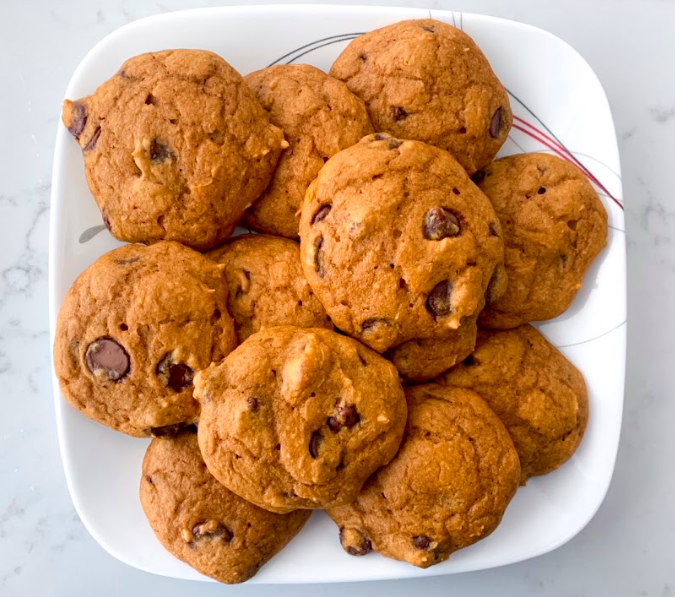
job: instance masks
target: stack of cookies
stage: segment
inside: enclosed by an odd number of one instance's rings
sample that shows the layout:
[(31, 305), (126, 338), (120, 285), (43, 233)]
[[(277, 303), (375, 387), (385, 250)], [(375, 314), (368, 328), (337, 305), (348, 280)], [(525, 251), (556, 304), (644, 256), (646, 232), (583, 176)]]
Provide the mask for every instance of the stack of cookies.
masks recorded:
[[(354, 39), (336, 60), (329, 75), (309, 65), (274, 66), (243, 77), (213, 52), (174, 49), (133, 57), (91, 96), (64, 104), (63, 122), (82, 147), (88, 184), (112, 236), (129, 243), (102, 256), (81, 274), (66, 295), (58, 319), (54, 352), (55, 367), (64, 397), (89, 418), (128, 435), (153, 438), (144, 460), (140, 490), (142, 506), (157, 537), (170, 552), (203, 573), (228, 584), (247, 580), (299, 532), (313, 509), (325, 509), (337, 525), (337, 536), (347, 554), (360, 557), (372, 551), (425, 568), (492, 533), (517, 489), (531, 477), (553, 471), (571, 457), (582, 439), (589, 412), (583, 376), (529, 322), (555, 318), (569, 308), (589, 267), (606, 243), (608, 217), (593, 187), (574, 165), (547, 154), (516, 155), (492, 161), (509, 134), (512, 118), (507, 94), (476, 44), (463, 32), (433, 19), (397, 23)], [(230, 238), (239, 223), (258, 233)]]

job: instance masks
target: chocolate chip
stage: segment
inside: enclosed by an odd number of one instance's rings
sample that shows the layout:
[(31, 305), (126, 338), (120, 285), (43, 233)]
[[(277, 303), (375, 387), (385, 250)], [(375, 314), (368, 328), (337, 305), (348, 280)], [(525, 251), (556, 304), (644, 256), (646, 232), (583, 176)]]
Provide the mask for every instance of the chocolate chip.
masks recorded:
[(85, 127), (87, 120), (87, 110), (85, 105), (79, 102), (72, 105), (72, 121), (67, 130), (78, 140)]
[(175, 157), (167, 145), (161, 142), (156, 139), (154, 139), (151, 144), (150, 149), (150, 158), (152, 162), (159, 163), (166, 161), (168, 159), (172, 159)]
[(453, 193), (456, 195), (460, 195), (460, 193), (459, 189), (455, 188), (453, 188)]
[(93, 134), (91, 138), (85, 146), (83, 151), (90, 151), (94, 149), (97, 143), (101, 133), (101, 126), (97, 127)]
[(216, 521), (211, 520), (209, 521), (201, 522), (194, 525), (192, 529), (192, 533), (196, 541), (209, 539), (212, 540), (219, 539), (229, 544), (233, 537), (233, 533), (224, 525)]
[(391, 323), (389, 319), (377, 317), (372, 318), (368, 318), (362, 322), (361, 327), (362, 332), (370, 331), (377, 327), (382, 326), (389, 326)]
[(429, 294), (426, 305), (429, 311), (436, 316), (442, 317), (448, 315), (452, 312), (451, 297), (453, 287), (450, 281), (445, 280), (436, 284), (436, 285)]
[(359, 415), (355, 405), (352, 404), (348, 405), (339, 406), (336, 415), (328, 418), (327, 423), (330, 430), (337, 434), (343, 427), (349, 429), (356, 425), (360, 420), (360, 415)]
[(426, 214), (424, 219), (423, 234), (426, 239), (437, 241), (444, 238), (457, 236), (460, 232), (460, 227), (459, 218), (448, 209), (443, 207), (436, 207), (429, 210)]
[(322, 254), (323, 238), (322, 234), (315, 239), (314, 244), (315, 254), (314, 258), (315, 264), (315, 269), (319, 277), (323, 278), (325, 274), (323, 263)]
[(339, 534), (340, 542), (349, 555), (356, 556), (362, 556), (366, 555), (372, 551), (372, 545), (371, 541), (358, 531), (350, 530), (349, 534), (350, 538), (358, 540), (358, 544), (353, 544), (345, 545), (345, 541), (347, 540), (347, 534), (344, 528), (340, 528)]
[(259, 407), (259, 403), (256, 397), (248, 397), (247, 402), (248, 406), (251, 411), (257, 411)]
[(318, 457), (319, 446), (323, 439), (321, 432), (317, 430), (312, 433), (309, 444), (309, 453), (312, 458), (315, 459)]
[(121, 323), (119, 327), (120, 330), (123, 331), (127, 331), (128, 329), (128, 325), (125, 323)]
[(313, 226), (314, 225), (322, 221), (327, 217), (330, 212), (332, 208), (332, 204), (326, 204), (321, 206), (315, 214), (311, 222)]
[(102, 213), (102, 218), (104, 225), (108, 231), (111, 231), (111, 224), (106, 212), (104, 210)]
[(475, 364), (476, 363), (475, 359), (473, 355), (469, 355), (463, 360), (463, 364), (466, 366), (471, 366)]
[(175, 437), (177, 434), (188, 426), (188, 424), (184, 422), (179, 422), (179, 423), (157, 427), (151, 428), (145, 431), (153, 437)]
[(130, 357), (126, 350), (116, 341), (109, 337), (102, 337), (97, 339), (88, 346), (85, 356), (86, 363), (89, 369), (95, 376), (99, 377), (101, 373), (111, 381), (119, 382), (127, 375), (130, 369)]
[(477, 185), (480, 185), (484, 180), (486, 176), (486, 173), (482, 170), (478, 170), (471, 176), (471, 180)]
[(537, 192), (537, 193), (541, 195), (542, 194), (546, 193), (546, 188), (544, 187), (540, 187)]
[(327, 424), (329, 428), (332, 432), (336, 433), (340, 431), (342, 427), (342, 423), (335, 417), (329, 417), (327, 420)]
[(381, 141), (386, 139), (387, 137), (388, 136), (384, 133), (376, 133), (374, 136), (374, 140)]
[(495, 225), (493, 222), (489, 222), (488, 230), (489, 236), (498, 237), (498, 233)]
[(503, 108), (499, 107), (495, 112), (492, 118), (489, 131), (491, 137), (496, 138), (499, 136), (502, 125)]
[(194, 371), (187, 365), (179, 363), (174, 363), (171, 353), (167, 353), (162, 359), (156, 367), (156, 374), (164, 384), (172, 389), (176, 392), (181, 392), (192, 385), (194, 375)]
[(431, 544), (431, 540), (429, 537), (422, 535), (418, 536), (412, 537), (413, 544), (417, 549), (424, 550), (428, 549)]
[(408, 114), (408, 113), (404, 108), (397, 106), (392, 106), (391, 108), (392, 116), (395, 121), (398, 121), (407, 118)]

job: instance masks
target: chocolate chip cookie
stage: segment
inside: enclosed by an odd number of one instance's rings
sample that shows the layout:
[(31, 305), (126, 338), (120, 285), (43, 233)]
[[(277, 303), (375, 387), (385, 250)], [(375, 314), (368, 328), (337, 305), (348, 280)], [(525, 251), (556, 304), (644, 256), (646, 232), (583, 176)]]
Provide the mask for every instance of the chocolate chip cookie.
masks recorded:
[(308, 189), (300, 223), (302, 264), (308, 282), (337, 327), (379, 352), (411, 340), (443, 337), (460, 326), (462, 318), (474, 314), (481, 303), (495, 271), (504, 262), (500, 224), (489, 201), (476, 187), (456, 160), (447, 151), (416, 141), (403, 141), (382, 133), (376, 133), (331, 158)]
[(325, 162), (335, 153), (356, 143), (373, 130), (363, 101), (352, 94), (344, 83), (309, 65), (290, 64), (273, 66), (247, 75), (245, 80), (269, 115), (272, 123), (283, 129), (290, 145), (282, 154), (269, 187), (248, 211), (245, 221), (248, 226), (260, 231), (297, 239), (299, 215), (306, 190)]
[(607, 214), (597, 194), (582, 172), (570, 163), (552, 155), (532, 153), (510, 156), (496, 161), (473, 177), (492, 203), (504, 230), (505, 264), (509, 280), (507, 292), (481, 313), (479, 326), (501, 329), (512, 328), (527, 322), (552, 319), (563, 313), (571, 304), (582, 285), (582, 281), (589, 267), (607, 242)]
[(334, 62), (330, 74), (346, 83), (350, 90), (364, 101), (376, 131), (388, 132), (398, 137), (423, 141), (449, 151), (470, 174), (490, 163), (507, 138), (512, 122), (512, 115), (507, 94), (484, 55), (469, 36), (452, 26), (432, 19), (401, 21), (355, 38)]
[(532, 326), (524, 325), (509, 331), (479, 331), (474, 353), (439, 378), (439, 383), (473, 389), (482, 397), (503, 422), (512, 438), (520, 458), (523, 484), (532, 476), (545, 474), (558, 468), (572, 456), (582, 439), (588, 419), (588, 400), (585, 382), (580, 372)]
[(418, 382), (433, 379), (471, 354), (475, 347), (477, 331), (477, 319), (480, 310), (468, 317), (464, 317), (459, 328), (449, 331), (445, 337), (419, 340), (410, 340), (388, 351), (384, 356), (393, 362), (400, 374), (405, 380)]
[(233, 317), (239, 343), (243, 342), (247, 337), (263, 328), (281, 325), (292, 325), (305, 328), (320, 327), (332, 329), (332, 324), (323, 307), (314, 295), (305, 278), (301, 267), (299, 246), (296, 242), (282, 238), (264, 235), (243, 235), (206, 254), (209, 258), (225, 266), (224, 273), (229, 290), (228, 299), (228, 309)]
[(300, 510), (285, 515), (275, 514), (259, 508), (234, 494), (221, 485), (208, 471), (199, 451), (196, 432), (185, 431), (173, 438), (154, 439), (149, 446), (143, 462), (140, 490), (141, 503), (150, 524), (159, 540), (168, 551), (200, 572), (224, 583), (241, 583), (255, 575), (259, 568), (276, 555), (302, 528), (312, 512)]
[(215, 53), (196, 50), (169, 50), (139, 55), (127, 61), (116, 75), (99, 87), (94, 94), (76, 101), (64, 101), (62, 120), (82, 148), (89, 187), (102, 213), (104, 222), (114, 236), (121, 240), (136, 242), (175, 240), (199, 250), (211, 248), (229, 237), (245, 209), (261, 195), (271, 178), (280, 153), (287, 144), (281, 131), (270, 123), (267, 115), (237, 72)]
[(339, 527), (342, 546), (351, 555), (364, 555), (374, 549), (383, 555), (425, 568), (448, 559), (450, 554), (487, 536), (497, 527), (507, 506), (516, 491), (520, 477), (519, 457), (503, 424), (478, 395), (470, 390), (428, 384), (406, 388), (409, 413), (405, 435), (398, 454), (390, 464), (382, 468), (366, 482), (362, 491), (353, 503), (327, 510), (329, 515)]
[(196, 252), (177, 243), (165, 241), (148, 246), (126, 245), (105, 254), (88, 267), (77, 279), (67, 293), (60, 310), (55, 331), (54, 362), (62, 393), (69, 403), (88, 417), (111, 428), (133, 436), (164, 435), (172, 433), (198, 418), (198, 403), (193, 398), (193, 380), (195, 373), (227, 355), (235, 344), (234, 324), (227, 311), (227, 290), (220, 267)]
[(355, 498), (367, 478), (379, 467), (389, 462), (396, 454), (405, 425), (406, 413), (405, 398), (393, 365), (355, 340), (324, 329), (310, 329), (282, 326), (267, 329), (252, 335), (222, 362), (199, 373), (195, 379), (196, 393), (202, 407), (199, 428), (199, 444), (209, 470), (221, 483), (240, 496), (268, 510), (283, 513), (298, 508), (321, 508), (349, 502)]

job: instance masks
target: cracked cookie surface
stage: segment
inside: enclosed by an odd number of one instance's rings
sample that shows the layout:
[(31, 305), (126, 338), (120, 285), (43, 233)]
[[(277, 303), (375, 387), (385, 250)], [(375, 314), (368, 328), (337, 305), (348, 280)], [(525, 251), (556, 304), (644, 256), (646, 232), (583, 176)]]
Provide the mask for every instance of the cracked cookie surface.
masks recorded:
[(241, 583), (252, 577), (301, 530), (312, 512), (299, 510), (285, 515), (271, 513), (244, 500), (223, 487), (208, 471), (200, 453), (196, 433), (188, 430), (182, 432), (174, 438), (154, 439), (149, 446), (143, 461), (140, 494), (142, 507), (156, 536), (168, 551), (200, 572), (224, 583)]
[(547, 339), (529, 324), (507, 331), (479, 331), (475, 351), (466, 359), (438, 379), (438, 383), (472, 389), (482, 397), (499, 417), (511, 435), (520, 458), (523, 484), (532, 476), (545, 474), (558, 468), (572, 456), (582, 439), (588, 419), (588, 400), (586, 386), (582, 375)]
[(507, 94), (481, 51), (469, 36), (459, 29), (432, 19), (400, 22), (362, 35), (353, 40), (334, 62), (330, 74), (346, 83), (350, 90), (364, 100), (376, 131), (385, 131), (402, 138), (423, 141), (448, 150), (470, 174), (490, 163), (507, 138), (512, 122), (512, 115)]
[(504, 426), (483, 400), (471, 390), (427, 384), (406, 388), (409, 415), (403, 440), (397, 456), (368, 480), (354, 503), (327, 510), (329, 515), (339, 527), (342, 546), (351, 555), (364, 555), (373, 549), (385, 556), (425, 568), (446, 560), (452, 552), (472, 544), (490, 534), (498, 525), (506, 508), (516, 491), (520, 477), (518, 455)]
[(271, 178), (280, 152), (287, 144), (281, 131), (270, 123), (267, 115), (237, 72), (215, 53), (197, 50), (168, 50), (140, 55), (127, 61), (116, 75), (103, 84), (91, 95), (80, 100), (64, 102), (62, 120), (82, 148), (89, 187), (102, 213), (105, 224), (117, 239), (134, 242), (151, 242), (159, 240), (175, 240), (199, 250), (211, 248), (229, 237), (244, 211), (264, 190)]
[(198, 434), (201, 451), (211, 473), (230, 490), (261, 507), (278, 512), (286, 512), (298, 508), (321, 508), (352, 501), (372, 472), (393, 458), (398, 448), (406, 421), (406, 403), (395, 367), (379, 355), (354, 340), (324, 329), (307, 329), (284, 326), (263, 330), (251, 336), (222, 362), (199, 373), (195, 379), (196, 395), (202, 407)]
[(332, 325), (322, 305), (314, 295), (301, 268), (299, 245), (288, 239), (263, 235), (241, 235), (205, 255), (225, 267), (224, 273), (229, 291), (228, 296), (228, 309), (233, 318), (239, 343), (261, 329), (281, 325), (291, 325), (304, 328), (321, 327), (332, 329)]
[(306, 279), (337, 327), (380, 353), (411, 339), (438, 338), (459, 327), (463, 317), (472, 315), (482, 302), (493, 275), (503, 263), (503, 247), (499, 222), (489, 201), (476, 187), (456, 160), (448, 152), (420, 142), (398, 140), (384, 133), (376, 133), (331, 158), (308, 189), (301, 219), (301, 257)]
[(272, 123), (284, 131), (289, 147), (282, 152), (270, 185), (248, 211), (245, 220), (247, 225), (260, 231), (292, 238), (298, 238), (299, 214), (307, 188), (327, 160), (341, 150), (353, 145), (373, 130), (363, 101), (351, 93), (344, 83), (311, 66), (291, 64), (273, 66), (247, 75), (244, 79), (269, 115)]
[(198, 417), (198, 404), (193, 397), (193, 378), (197, 371), (226, 356), (235, 345), (234, 324), (227, 310), (227, 290), (220, 267), (196, 252), (177, 243), (165, 241), (150, 245), (126, 245), (105, 254), (88, 267), (76, 280), (67, 293), (58, 315), (54, 347), (54, 365), (62, 393), (69, 403), (90, 418), (111, 428), (134, 436), (161, 435), (173, 433), (182, 426), (193, 422)]
[(509, 156), (496, 161), (473, 177), (478, 185), (491, 201), (501, 222), (505, 249), (505, 266), (508, 277), (508, 287), (505, 293), (480, 314), (479, 326), (498, 329), (508, 329), (526, 323), (551, 319), (563, 313), (571, 304), (582, 285), (582, 281), (589, 268), (607, 242), (607, 213), (595, 190), (580, 170), (568, 162), (552, 155), (532, 153)]

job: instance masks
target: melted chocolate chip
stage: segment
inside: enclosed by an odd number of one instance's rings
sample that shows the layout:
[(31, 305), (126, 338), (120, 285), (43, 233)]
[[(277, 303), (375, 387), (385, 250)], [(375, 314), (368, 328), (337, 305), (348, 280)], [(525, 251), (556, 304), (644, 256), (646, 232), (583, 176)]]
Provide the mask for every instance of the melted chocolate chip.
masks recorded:
[(449, 210), (443, 207), (436, 207), (431, 209), (425, 214), (423, 230), (423, 234), (426, 239), (437, 241), (444, 238), (457, 236), (460, 232), (460, 222), (456, 215)]
[(357, 531), (353, 531), (349, 533), (351, 536), (358, 535), (360, 540), (358, 545), (351, 544), (349, 545), (345, 545), (346, 535), (345, 529), (341, 527), (339, 534), (340, 542), (349, 555), (356, 556), (362, 556), (366, 555), (372, 551), (372, 544), (370, 540), (366, 538), (363, 534)]
[(248, 397), (247, 402), (248, 406), (251, 411), (257, 411), (259, 407), (259, 403), (256, 397)]
[(72, 121), (67, 130), (78, 140), (85, 127), (87, 120), (87, 110), (85, 105), (79, 102), (72, 105)]
[(312, 433), (309, 444), (309, 455), (314, 459), (318, 458), (319, 446), (323, 439), (321, 432), (317, 430)]
[(324, 277), (325, 273), (323, 265), (322, 251), (323, 241), (323, 236), (321, 235), (316, 238), (314, 242), (315, 254), (314, 258), (315, 264), (315, 269), (319, 277), (322, 278)]
[(157, 427), (150, 428), (145, 432), (154, 437), (175, 437), (179, 432), (188, 427), (188, 424), (184, 422), (179, 422), (179, 423)]
[(233, 533), (226, 526), (221, 523), (212, 520), (195, 524), (192, 529), (192, 533), (196, 541), (205, 540), (212, 540), (219, 539), (228, 544), (233, 539)]
[(431, 544), (431, 540), (429, 537), (422, 535), (418, 536), (412, 537), (413, 544), (417, 549), (424, 550), (428, 549)]
[(101, 133), (101, 126), (97, 127), (92, 136), (84, 148), (84, 151), (90, 151), (95, 148)]
[(407, 118), (408, 114), (408, 112), (403, 108), (399, 106), (392, 106), (391, 109), (392, 114), (392, 118), (396, 121), (398, 121)]
[(352, 404), (348, 405), (343, 405), (338, 407), (336, 415), (328, 418), (327, 424), (331, 431), (335, 433), (339, 432), (344, 427), (349, 429), (356, 425), (360, 420), (360, 415), (359, 415), (355, 405)]
[(156, 163), (160, 163), (165, 161), (168, 159), (172, 159), (175, 157), (167, 145), (156, 139), (154, 139), (151, 144), (150, 149), (150, 158), (152, 162)]
[(85, 356), (85, 360), (89, 369), (97, 378), (102, 375), (112, 381), (119, 382), (127, 375), (130, 369), (130, 357), (126, 350), (115, 340), (109, 337), (101, 337), (90, 344), (87, 349)]
[(342, 427), (342, 423), (335, 417), (329, 417), (327, 420), (327, 424), (329, 428), (332, 432), (336, 433), (340, 431)]
[(176, 392), (180, 392), (191, 386), (193, 382), (194, 372), (189, 366), (179, 363), (174, 363), (171, 353), (167, 353), (156, 367), (156, 373), (165, 386), (169, 387)]
[(330, 212), (332, 208), (332, 204), (325, 204), (320, 207), (312, 219), (312, 226), (322, 221), (327, 217)]
[(436, 316), (440, 317), (448, 315), (452, 312), (451, 298), (452, 290), (452, 284), (448, 280), (444, 280), (436, 285), (429, 294), (426, 305), (429, 311)]
[(490, 125), (489, 133), (492, 138), (496, 138), (499, 136), (502, 125), (503, 110), (500, 106), (495, 112), (492, 118)]

